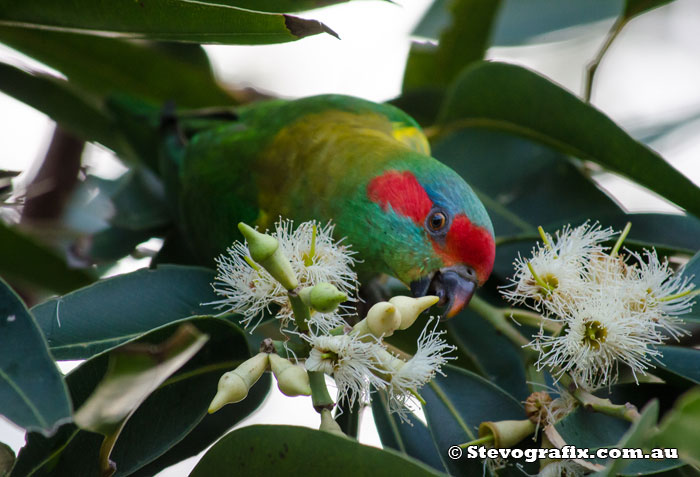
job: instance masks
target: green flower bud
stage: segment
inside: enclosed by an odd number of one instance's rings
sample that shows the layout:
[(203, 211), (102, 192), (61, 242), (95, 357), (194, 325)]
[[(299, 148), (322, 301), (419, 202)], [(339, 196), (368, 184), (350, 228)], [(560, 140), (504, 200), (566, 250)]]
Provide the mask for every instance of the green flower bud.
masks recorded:
[(389, 303), (393, 304), (399, 312), (401, 317), (401, 323), (399, 329), (404, 330), (411, 326), (422, 312), (434, 305), (439, 301), (439, 297), (430, 295), (417, 298), (414, 298), (406, 296), (396, 296), (390, 299)]
[(298, 286), (298, 281), (292, 269), (290, 262), (279, 247), (278, 240), (269, 235), (261, 233), (241, 221), (238, 225), (238, 227), (248, 243), (248, 247), (252, 259), (266, 269), (282, 286), (288, 290), (292, 290)]
[(277, 380), (279, 390), (284, 394), (291, 397), (302, 395), (311, 396), (311, 390), (308, 375), (304, 367), (294, 364), (276, 354), (270, 354), (269, 358), (271, 369)]
[(319, 283), (312, 288), (309, 295), (310, 306), (315, 310), (322, 313), (328, 313), (333, 311), (337, 308), (339, 304), (347, 300), (346, 294), (341, 292), (333, 285), (329, 283)]
[(225, 405), (229, 403), (234, 403), (242, 401), (248, 395), (248, 387), (242, 378), (232, 370), (222, 375), (219, 381), (218, 386), (217, 393), (209, 405), (208, 411), (210, 414), (216, 412)]
[(367, 327), (376, 338), (382, 336), (386, 337), (390, 336), (401, 326), (401, 316), (395, 306), (388, 302), (380, 302), (371, 307), (366, 318)]
[(210, 413), (214, 413), (226, 404), (242, 401), (247, 395), (249, 390), (262, 375), (267, 368), (268, 364), (268, 353), (259, 353), (243, 363), (234, 370), (226, 373), (220, 378), (216, 395), (210, 404), (208, 411)]

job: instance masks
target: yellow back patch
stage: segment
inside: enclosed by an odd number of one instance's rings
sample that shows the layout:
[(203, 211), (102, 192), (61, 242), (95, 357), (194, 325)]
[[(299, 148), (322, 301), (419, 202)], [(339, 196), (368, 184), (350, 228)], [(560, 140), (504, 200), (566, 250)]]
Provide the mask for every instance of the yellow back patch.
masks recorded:
[(421, 130), (413, 126), (406, 126), (402, 123), (392, 123), (393, 128), (392, 135), (395, 139), (416, 151), (425, 155), (430, 156), (430, 146), (427, 139)]

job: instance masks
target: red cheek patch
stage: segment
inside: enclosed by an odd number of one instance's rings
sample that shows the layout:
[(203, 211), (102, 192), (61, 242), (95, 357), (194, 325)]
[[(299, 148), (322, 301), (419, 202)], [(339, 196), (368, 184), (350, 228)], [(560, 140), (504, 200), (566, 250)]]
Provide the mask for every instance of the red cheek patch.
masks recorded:
[(426, 192), (411, 172), (405, 171), (401, 172), (393, 170), (385, 173), (371, 180), (367, 187), (367, 194), (370, 200), (378, 204), (385, 212), (390, 205), (394, 211), (404, 216), (409, 217), (417, 224), (422, 225), (433, 204)]
[(484, 283), (492, 272), (495, 258), (495, 243), (489, 232), (485, 229), (475, 225), (463, 214), (459, 214), (454, 219), (446, 238), (445, 247), (439, 252), (447, 266), (460, 263), (466, 264), (474, 268), (477, 273), (480, 285)]

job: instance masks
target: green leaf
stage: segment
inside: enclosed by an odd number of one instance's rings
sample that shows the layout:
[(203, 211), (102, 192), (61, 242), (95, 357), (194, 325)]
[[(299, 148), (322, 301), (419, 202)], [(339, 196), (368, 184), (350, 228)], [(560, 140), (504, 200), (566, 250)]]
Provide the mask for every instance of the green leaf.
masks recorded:
[(81, 246), (76, 248), (79, 256), (91, 262), (113, 262), (132, 253), (137, 245), (146, 241), (154, 235), (154, 232), (149, 230), (130, 230), (117, 227), (110, 227), (96, 233), (85, 240), (86, 244), (84, 250)]
[(70, 419), (71, 409), (65, 384), (49, 353), (44, 339), (34, 319), (20, 299), (1, 278), (0, 281), (0, 393), (1, 413), (17, 425), (27, 429), (50, 433), (61, 423)]
[(659, 358), (659, 370), (666, 370), (676, 376), (678, 376), (697, 385), (700, 384), (700, 350), (691, 348), (686, 348), (675, 346), (660, 346), (659, 349), (663, 354), (663, 358)]
[(154, 269), (144, 269), (103, 280), (65, 296), (52, 299), (33, 308), (33, 312), (48, 341), (50, 350), (56, 359), (84, 359), (125, 342), (150, 330), (189, 316), (215, 313), (213, 307), (202, 304), (216, 299), (210, 284), (213, 280), (213, 272), (205, 268), (165, 265)]
[[(495, 46), (518, 45), (532, 42), (539, 36), (552, 32), (570, 27), (594, 22), (617, 16), (622, 10), (622, 0), (599, 0), (594, 3), (589, 0), (568, 0), (564, 2), (553, 2), (549, 0), (504, 0), (493, 30), (493, 38), (491, 44)], [(436, 0), (413, 32), (417, 36), (436, 39), (440, 32), (449, 21), (449, 14), (447, 10), (448, 0)]]
[(447, 457), (448, 448), (476, 439), (479, 423), (486, 421), (493, 421), (526, 419), (525, 413), (519, 402), (500, 388), (476, 374), (448, 365), (442, 368), (446, 376), (438, 376), (421, 390), (421, 394), (426, 402), (424, 409), (430, 431), (443, 463), (451, 475), (462, 476), (482, 475), (483, 465), (479, 459), (467, 459), (453, 460)]
[(111, 197), (116, 210), (110, 221), (115, 226), (131, 230), (143, 230), (161, 227), (168, 224), (171, 220), (166, 201), (163, 183), (151, 172), (144, 168), (134, 168), (126, 174), (120, 183), (119, 187)]
[(191, 325), (183, 324), (165, 341), (159, 343), (143, 342), (124, 345), (110, 352), (109, 364), (107, 372), (92, 394), (75, 413), (74, 421), (80, 428), (104, 434), (108, 436), (118, 433), (123, 423), (143, 402), (155, 390), (172, 374), (181, 367), (201, 349), (209, 338)]
[(508, 339), (501, 334), (488, 322), (468, 307), (446, 323), (448, 332), (459, 347), (462, 352), (466, 352), (480, 368), (481, 374), (489, 380), (519, 400), (524, 401), (530, 393), (526, 383), (525, 367), (518, 348)]
[[(647, 439), (647, 435), (656, 424), (658, 419), (659, 409), (658, 401), (653, 400), (643, 409), (640, 416), (630, 427), (625, 433), (615, 447), (620, 448), (640, 448)], [(602, 477), (615, 476), (634, 461), (625, 459), (611, 459), (605, 470), (596, 473), (595, 475)], [(645, 472), (640, 472), (633, 475), (643, 475)]]
[(663, 6), (672, 2), (674, 0), (626, 0), (623, 14), (623, 18), (628, 21), (634, 17), (656, 8)]
[[(73, 86), (73, 92), (87, 101), (92, 101), (99, 105), (106, 96), (117, 93), (127, 94), (159, 105), (169, 100), (174, 100), (182, 107), (195, 107), (219, 106), (233, 103), (231, 96), (222, 89), (213, 77), (206, 55), (201, 47), (193, 45), (178, 45), (166, 47), (162, 44), (150, 42), (135, 42), (60, 32), (0, 26), (0, 41), (63, 73)], [(96, 135), (90, 140), (100, 140)], [(129, 2), (137, 7), (139, 3)]]
[(465, 66), (475, 61), (483, 59), (487, 48), (493, 22), (500, 5), (500, 0), (456, 0), (450, 3), (450, 16), (452, 21), (441, 33), (437, 48), (427, 44), (414, 43), (411, 48), (407, 62), (404, 77), (403, 90), (407, 90), (428, 87), (446, 87)]
[(411, 414), (411, 423), (402, 422), (395, 413), (389, 413), (386, 393), (378, 390), (373, 396), (371, 400), (372, 411), (375, 424), (383, 446), (394, 449), (418, 460), (439, 471), (444, 472), (445, 468), (435, 447), (429, 444), (432, 440), (430, 433), (424, 423)]
[[(139, 339), (136, 343), (158, 342), (168, 337), (182, 323), (190, 323), (211, 337), (203, 348), (174, 375), (163, 383), (136, 411), (128, 420), (116, 443), (111, 457), (117, 466), (117, 475), (129, 475), (144, 466), (159, 459), (178, 443), (186, 440), (191, 432), (195, 432), (207, 414), (207, 408), (215, 393), (220, 376), (250, 356), (243, 331), (227, 321), (211, 317), (201, 317), (185, 320), (162, 327)], [(20, 451), (15, 471), (16, 475), (78, 475), (96, 475), (97, 459), (103, 436), (79, 429), (72, 424), (62, 426), (57, 435), (49, 439), (33, 433), (28, 434), (27, 445)], [(109, 353), (103, 353), (85, 362), (66, 377), (75, 407), (79, 407), (94, 390), (107, 371)], [(253, 389), (246, 401), (228, 406), (224, 421), (217, 424), (229, 428), (257, 407), (269, 389), (270, 379), (265, 375)], [(212, 433), (203, 436), (209, 439), (206, 445), (211, 444), (223, 431)]]
[(83, 95), (74, 90), (68, 82), (51, 76), (28, 72), (0, 62), (0, 90), (5, 93), (44, 113), (60, 124), (67, 130), (86, 140), (99, 142), (119, 153), (124, 153), (126, 147), (118, 133), (113, 130), (110, 118), (101, 111), (94, 105), (84, 99)]
[(124, 38), (193, 42), (197, 43), (242, 44), (249, 45), (287, 42), (324, 32), (333, 34), (332, 30), (320, 22), (286, 15), (261, 13), (232, 7), (198, 2), (171, 0), (144, 0), (140, 1), (124, 0), (74, 0), (70, 7), (48, 0), (36, 0), (32, 2), (14, 2), (10, 0), (3, 0), (0, 4), (0, 25), (18, 25), (22, 27)]
[[(151, 477), (160, 471), (185, 459), (199, 454), (258, 408), (269, 392), (272, 382), (270, 373), (265, 373), (251, 389), (245, 400), (233, 405), (228, 405), (213, 414), (204, 413), (204, 417), (181, 441), (174, 445), (170, 445), (166, 442), (161, 443), (159, 449), (167, 449), (165, 453), (133, 473), (126, 469), (123, 474), (138, 477)], [(113, 458), (126, 462), (133, 462), (139, 460), (129, 457), (129, 453), (139, 452), (132, 446), (118, 444), (113, 453)], [(123, 442), (140, 441), (139, 428), (127, 426), (122, 435)], [(154, 405), (151, 413), (145, 412), (147, 416), (154, 418), (157, 411), (162, 418), (158, 421), (164, 423), (169, 422), (169, 416)], [(209, 378), (211, 384), (202, 383), (202, 385), (215, 387), (219, 377), (213, 372)], [(211, 397), (205, 393), (199, 393), (206, 401), (201, 409), (205, 409), (208, 405)], [(162, 435), (175, 435), (177, 429), (171, 430), (163, 430)], [(119, 471), (117, 475), (123, 475)]]
[(74, 269), (69, 267), (63, 258), (59, 257), (57, 253), (41, 245), (32, 238), (7, 225), (0, 221), (0, 244), (3, 250), (11, 250), (12, 253), (0, 253), (0, 274), (6, 277), (24, 281), (43, 288), (61, 293), (65, 293), (93, 282), (95, 278), (85, 270)]
[(554, 425), (556, 429), (567, 444), (576, 446), (582, 448), (589, 448), (593, 449), (614, 446), (622, 437), (629, 427), (629, 422), (579, 407), (572, 413), (563, 418)]
[[(696, 290), (700, 290), (700, 251), (691, 258), (679, 272), (681, 273), (684, 279), (689, 278), (689, 283), (694, 284)], [(681, 317), (685, 320), (696, 321), (700, 321), (700, 306), (697, 305), (699, 299), (695, 299), (696, 304), (693, 311)]]
[(297, 12), (319, 8), (335, 4), (345, 3), (350, 0), (207, 0), (205, 3), (221, 5), (227, 5), (240, 8), (262, 12), (282, 13), (291, 12)]
[(15, 454), (11, 448), (7, 445), (1, 442), (0, 443), (0, 477), (8, 477), (16, 459)]
[(700, 203), (697, 199), (700, 189), (657, 154), (632, 138), (605, 115), (547, 79), (522, 67), (494, 62), (490, 63), (477, 63), (464, 70), (454, 84), (443, 107), (441, 121), (445, 129), (473, 127), (505, 131), (525, 137), (581, 159), (593, 161), (612, 171), (624, 175), (700, 217)]
[(297, 475), (303, 468), (303, 474), (308, 477), (326, 477), (331, 469), (334, 476), (374, 475), (382, 469), (407, 477), (415, 476), (441, 475), (423, 464), (405, 457), (392, 450), (382, 450), (360, 444), (353, 440), (325, 432), (299, 427), (275, 425), (255, 425), (234, 431), (223, 438), (208, 451), (189, 476), (199, 477), (229, 474), (234, 468), (237, 476), (286, 475)]
[(652, 441), (654, 446), (666, 448), (677, 448), (681, 458), (695, 466), (700, 466), (700, 449), (697, 444), (698, 440), (698, 431), (700, 427), (700, 388), (695, 388), (681, 396), (673, 410), (665, 416), (659, 427), (658, 433), (654, 436)]

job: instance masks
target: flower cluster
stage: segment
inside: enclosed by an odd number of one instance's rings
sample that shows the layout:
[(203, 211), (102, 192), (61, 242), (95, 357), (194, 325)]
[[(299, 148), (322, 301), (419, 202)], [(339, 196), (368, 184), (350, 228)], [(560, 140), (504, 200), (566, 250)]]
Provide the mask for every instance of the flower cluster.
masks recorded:
[[(264, 268), (253, 262), (247, 242), (236, 242), (227, 249), (227, 254), (216, 258), (217, 274), (213, 288), (222, 299), (211, 303), (224, 313), (237, 313), (242, 315), (242, 324), (252, 330), (274, 309), (283, 329), (291, 324), (292, 312), (287, 295), (287, 290)], [(323, 226), (314, 221), (303, 223), (294, 230), (292, 220), (280, 220), (275, 225), (275, 229), (270, 235), (277, 240), (280, 249), (287, 258), (301, 287), (311, 287), (320, 283), (330, 283), (347, 296), (349, 302), (354, 302), (358, 286), (356, 273), (352, 270), (354, 252), (340, 241), (334, 242), (332, 237), (334, 226), (330, 223)], [(313, 313), (312, 324), (321, 330), (327, 331), (343, 324), (343, 315), (349, 312), (345, 304), (339, 310), (328, 313)]]
[(243, 399), (254, 383), (270, 365), (282, 392), (289, 395), (314, 393), (314, 385), (310, 380), (310, 373), (323, 373), (333, 377), (338, 390), (337, 400), (351, 406), (358, 401), (367, 401), (372, 388), (387, 392), (389, 409), (407, 421), (416, 399), (420, 401), (418, 390), (435, 376), (450, 357), (446, 356), (454, 348), (445, 342), (437, 328), (437, 320), (428, 320), (419, 336), (416, 355), (403, 359), (391, 352), (384, 338), (412, 326), (420, 314), (438, 301), (437, 297), (412, 298), (400, 296), (375, 304), (364, 319), (351, 328), (345, 319), (350, 310), (344, 302), (353, 301), (358, 287), (356, 276), (351, 267), (354, 262), (350, 249), (332, 238), (333, 225), (321, 227), (314, 222), (307, 222), (294, 229), (291, 221), (280, 221), (270, 235), (260, 233), (244, 224), (238, 226), (246, 239), (245, 243), (237, 242), (217, 259), (218, 271), (213, 289), (223, 298), (213, 303), (224, 312), (240, 313), (243, 327), (255, 328), (266, 315), (274, 310), (283, 332), (287, 332), (288, 341), (281, 343), (282, 353), (306, 360), (303, 368), (288, 362), (276, 354), (279, 349), (269, 349), (222, 376), (217, 394), (210, 408), (212, 413), (227, 403)]
[(676, 339), (686, 333), (678, 316), (691, 311), (693, 295), (690, 278), (674, 273), (667, 261), (660, 261), (655, 251), (620, 254), (619, 249), (626, 233), (622, 233), (613, 248), (603, 245), (617, 235), (611, 230), (587, 223), (575, 228), (567, 227), (553, 237), (541, 231), (543, 242), (534, 248), (530, 259), (518, 258), (515, 263), (516, 271), (511, 284), (501, 292), (513, 303), (523, 304), (543, 314), (544, 318), (562, 324), (560, 331), (550, 336), (542, 330), (529, 345), (539, 352), (538, 367), (549, 367), (556, 378), (568, 373), (581, 388), (593, 389), (616, 382), (620, 362), (629, 366), (635, 377), (653, 366), (652, 359), (660, 357), (662, 352), (656, 347), (671, 337)]

